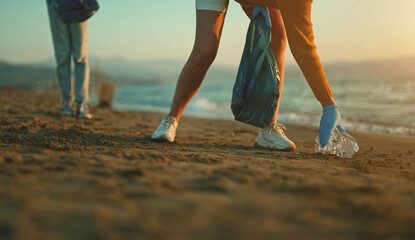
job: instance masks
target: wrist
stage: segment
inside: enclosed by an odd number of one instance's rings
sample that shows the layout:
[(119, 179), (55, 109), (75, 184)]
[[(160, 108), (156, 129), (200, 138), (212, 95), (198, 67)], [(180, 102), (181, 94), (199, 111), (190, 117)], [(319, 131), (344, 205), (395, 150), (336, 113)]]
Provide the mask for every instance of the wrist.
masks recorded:
[(323, 112), (334, 110), (338, 109), (338, 106), (336, 105), (331, 105), (323, 107)]
[(333, 97), (329, 98), (320, 102), (323, 108), (328, 106), (335, 105), (336, 105), (336, 102), (335, 102)]

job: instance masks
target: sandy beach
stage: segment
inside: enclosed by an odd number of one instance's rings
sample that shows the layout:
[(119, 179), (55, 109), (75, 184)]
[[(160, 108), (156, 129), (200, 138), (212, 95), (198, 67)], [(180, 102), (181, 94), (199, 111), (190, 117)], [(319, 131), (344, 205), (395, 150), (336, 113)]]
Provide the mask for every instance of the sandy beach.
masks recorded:
[(0, 89), (0, 239), (415, 239), (415, 139), (354, 132), (348, 132), (359, 141), (360, 151), (351, 160), (314, 153), (314, 140), (318, 132), (317, 128), (297, 125), (287, 125), (287, 135), (297, 144), (297, 151), (293, 153), (271, 151), (252, 147), (258, 129), (235, 121), (184, 117), (179, 126), (177, 140), (174, 144), (152, 142), (149, 136), (161, 120), (162, 114), (146, 112), (131, 113), (93, 107), (94, 120), (78, 120), (74, 117), (64, 117), (57, 114), (60, 107), (58, 92), (38, 92), (12, 89)]

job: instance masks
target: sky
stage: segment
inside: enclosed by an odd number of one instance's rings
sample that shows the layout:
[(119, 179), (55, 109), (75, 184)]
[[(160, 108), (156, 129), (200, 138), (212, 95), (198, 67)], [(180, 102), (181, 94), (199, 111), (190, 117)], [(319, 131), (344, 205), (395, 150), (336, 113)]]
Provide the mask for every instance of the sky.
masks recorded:
[[(195, 0), (99, 0), (101, 9), (89, 20), (89, 55), (96, 57), (119, 57), (134, 61), (145, 61), (165, 59), (186, 60), (192, 48), (195, 30)], [(319, 55), (324, 63), (347, 61), (352, 62), (371, 60), (379, 60), (398, 57), (415, 56), (415, 0), (314, 0), (312, 16)], [(46, 0), (0, 0), (0, 59), (16, 63), (34, 63), (53, 58), (53, 50), (46, 6)], [(216, 64), (237, 67), (242, 52), (249, 21), (237, 3), (231, 0), (225, 22), (223, 33)], [(295, 62), (287, 49), (287, 63)]]

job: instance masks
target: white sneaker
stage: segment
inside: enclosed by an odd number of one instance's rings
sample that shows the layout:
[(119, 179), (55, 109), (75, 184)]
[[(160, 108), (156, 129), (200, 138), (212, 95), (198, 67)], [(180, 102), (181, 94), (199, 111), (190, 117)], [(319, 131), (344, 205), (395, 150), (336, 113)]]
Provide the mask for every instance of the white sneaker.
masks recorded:
[(72, 109), (70, 104), (71, 103), (67, 101), (63, 101), (62, 108), (60, 112), (60, 115), (69, 116), (73, 115), (72, 114)]
[(268, 148), (273, 150), (286, 151), (295, 151), (296, 147), (294, 143), (289, 139), (288, 139), (283, 130), (286, 130), (285, 126), (281, 124), (275, 123), (273, 123), (268, 126), (260, 130), (258, 135), (255, 141), (255, 146), (257, 147)]
[(77, 117), (80, 119), (92, 119), (92, 114), (90, 114), (88, 105), (86, 103), (82, 102), (80, 103), (78, 103), (77, 113)]
[(161, 123), (155, 132), (152, 134), (151, 138), (156, 141), (169, 142), (174, 142), (175, 137), (176, 135), (176, 131), (178, 124), (179, 119), (175, 117), (173, 117), (167, 116), (169, 117), (164, 117)]

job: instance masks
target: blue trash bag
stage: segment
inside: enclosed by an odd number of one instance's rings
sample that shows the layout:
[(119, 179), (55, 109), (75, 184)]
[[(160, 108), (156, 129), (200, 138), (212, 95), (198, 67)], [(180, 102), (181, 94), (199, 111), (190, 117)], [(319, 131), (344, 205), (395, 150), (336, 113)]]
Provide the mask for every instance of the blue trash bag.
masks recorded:
[(88, 19), (98, 11), (99, 7), (97, 0), (52, 0), (57, 11), (59, 15), (60, 15), (64, 22), (68, 23), (83, 22)]
[(279, 95), (279, 89), (278, 87), (280, 79), (276, 60), (269, 47), (271, 39), (271, 24), (267, 8), (256, 5), (252, 17), (247, 34), (246, 41), (235, 84), (233, 90), (231, 108), (236, 120), (255, 126), (263, 128), (276, 111)]

